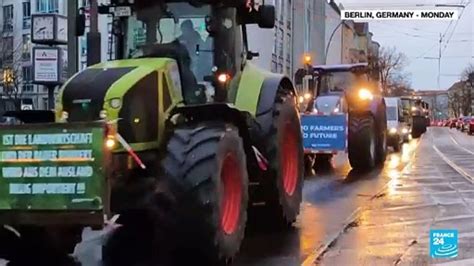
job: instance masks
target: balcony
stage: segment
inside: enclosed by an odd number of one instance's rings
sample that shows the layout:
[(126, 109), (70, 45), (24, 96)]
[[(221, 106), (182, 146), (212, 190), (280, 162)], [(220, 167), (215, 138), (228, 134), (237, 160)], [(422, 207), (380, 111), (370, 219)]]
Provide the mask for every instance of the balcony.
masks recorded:
[(290, 30), (291, 30), (291, 21), (289, 20), (287, 20), (286, 25), (287, 29)]

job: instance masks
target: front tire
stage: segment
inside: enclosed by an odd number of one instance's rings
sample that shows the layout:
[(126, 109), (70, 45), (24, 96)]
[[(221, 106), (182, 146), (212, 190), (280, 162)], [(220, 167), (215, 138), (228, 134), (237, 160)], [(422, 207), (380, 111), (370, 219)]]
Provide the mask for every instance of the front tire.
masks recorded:
[(302, 190), (304, 179), (304, 156), (300, 121), (298, 112), (296, 108), (296, 101), (294, 96), (286, 93), (280, 90), (274, 105), (273, 118), (273, 125), (270, 133), (267, 137), (266, 147), (268, 159), (270, 166), (264, 178), (264, 192), (266, 196), (265, 204), (267, 213), (263, 213), (270, 222), (278, 228), (287, 228), (295, 221), (300, 209), (300, 204), (302, 200)]
[(351, 116), (349, 126), (348, 153), (349, 161), (351, 165), (354, 170), (364, 170), (362, 171), (373, 169), (376, 163), (376, 148), (375, 126), (374, 120), (372, 116)]
[(234, 126), (218, 123), (205, 123), (193, 128), (177, 128), (168, 143), (166, 157), (163, 161), (162, 166), (167, 177), (172, 179), (180, 188), (182, 195), (179, 200), (178, 206), (180, 214), (180, 236), (183, 240), (181, 244), (184, 249), (203, 257), (198, 260), (205, 261), (210, 265), (224, 264), (236, 255), (240, 247), (244, 234), (247, 217), (248, 191), (248, 179), (246, 159), (243, 143), (238, 131)]

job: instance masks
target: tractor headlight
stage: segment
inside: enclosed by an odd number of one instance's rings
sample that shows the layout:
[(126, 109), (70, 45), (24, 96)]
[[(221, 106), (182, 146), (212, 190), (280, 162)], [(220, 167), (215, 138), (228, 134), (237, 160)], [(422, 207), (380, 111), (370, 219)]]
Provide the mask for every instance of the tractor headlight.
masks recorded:
[(303, 96), (299, 96), (299, 103), (303, 103), (304, 101), (304, 97)]
[(115, 138), (111, 137), (113, 136), (108, 136), (105, 142), (106, 147), (111, 150), (112, 149), (115, 147), (116, 143)]
[(409, 132), (407, 128), (403, 128), (402, 131), (403, 134), (407, 134)]
[(304, 95), (304, 99), (307, 100), (311, 99), (311, 94), (309, 93), (305, 93)]
[(61, 112), (60, 122), (67, 122), (67, 121), (69, 117), (68, 112), (64, 111)]
[(371, 100), (373, 99), (373, 95), (369, 90), (365, 88), (361, 88), (358, 93), (359, 98), (362, 100)]
[(412, 113), (413, 112), (418, 110), (418, 108), (414, 106), (412, 107), (411, 108)]
[(111, 108), (117, 109), (121, 107), (122, 102), (120, 98), (115, 98), (111, 99), (109, 103)]
[(395, 128), (390, 128), (389, 133), (392, 134), (396, 134), (397, 133), (397, 129)]

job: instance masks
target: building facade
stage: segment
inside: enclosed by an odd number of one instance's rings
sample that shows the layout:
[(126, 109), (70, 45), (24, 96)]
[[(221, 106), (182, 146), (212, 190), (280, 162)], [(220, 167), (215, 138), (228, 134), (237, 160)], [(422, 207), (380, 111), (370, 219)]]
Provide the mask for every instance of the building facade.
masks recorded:
[[(31, 14), (42, 13), (53, 13), (67, 16), (67, 7), (68, 1), (62, 0), (3, 0), (0, 16), (2, 34), (1, 47), (1, 63), (2, 79), (0, 92), (3, 97), (8, 97), (26, 99), (31, 99), (35, 109), (48, 109), (47, 89), (43, 86), (33, 84), (32, 53), (33, 44), (31, 42)], [(79, 70), (84, 69), (86, 65), (87, 50), (86, 37), (79, 37), (78, 50), (78, 66)], [(99, 16), (99, 31), (107, 34), (110, 29), (111, 19), (106, 16)], [(109, 56), (108, 37), (103, 35), (102, 42), (102, 60), (106, 60)], [(6, 72), (14, 74), (14, 84), (5, 83), (3, 78)], [(88, 12), (89, 0), (79, 0), (78, 5), (85, 8), (87, 17)], [(89, 21), (87, 18), (86, 23), (86, 32), (88, 31)]]
[(325, 64), (340, 64), (343, 62), (342, 57), (342, 46), (343, 30), (340, 10), (336, 3), (332, 0), (325, 3), (325, 41), (326, 57)]
[(290, 76), (293, 72), (292, 64), (293, 60), (292, 50), (293, 48), (293, 7), (294, 1), (290, 0), (271, 0), (266, 3), (275, 5), (276, 11), (276, 24), (274, 29), (259, 29), (257, 25), (249, 25), (247, 28), (249, 48), (252, 51), (259, 53), (259, 57), (252, 59), (252, 61), (262, 68), (277, 73), (282, 73)]

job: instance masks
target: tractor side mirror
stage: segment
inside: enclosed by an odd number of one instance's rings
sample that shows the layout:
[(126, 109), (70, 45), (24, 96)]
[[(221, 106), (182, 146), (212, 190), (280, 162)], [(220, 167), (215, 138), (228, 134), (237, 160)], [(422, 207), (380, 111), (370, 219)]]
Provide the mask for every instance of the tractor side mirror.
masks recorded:
[(276, 16), (275, 7), (272, 5), (264, 5), (259, 8), (259, 20), (258, 24), (260, 28), (271, 29), (275, 27), (275, 22)]
[(271, 5), (263, 5), (259, 7), (258, 11), (254, 11), (248, 12), (248, 10), (244, 9), (243, 13), (240, 19), (240, 23), (243, 24), (258, 24), (259, 28), (270, 29), (274, 28), (275, 24), (276, 15), (275, 14), (275, 7)]
[(86, 17), (84, 13), (82, 12), (81, 12), (77, 14), (76, 21), (75, 35), (78, 36), (82, 36), (85, 34), (86, 22)]

